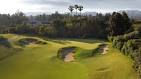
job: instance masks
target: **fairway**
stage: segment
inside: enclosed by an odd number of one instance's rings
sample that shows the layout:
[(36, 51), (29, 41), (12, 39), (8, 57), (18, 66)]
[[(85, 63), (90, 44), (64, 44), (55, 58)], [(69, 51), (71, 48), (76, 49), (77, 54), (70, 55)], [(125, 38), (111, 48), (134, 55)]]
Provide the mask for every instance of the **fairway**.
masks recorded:
[[(81, 58), (77, 59), (73, 62), (65, 62), (61, 60), (56, 57), (58, 52), (59, 48), (70, 46), (74, 46), (78, 47), (82, 49), (79, 53), (88, 53), (82, 50), (91, 50), (97, 48), (99, 44), (105, 43), (109, 43), (100, 40), (86, 39), (59, 39), (51, 39), (43, 38), (45, 39), (34, 37), (32, 37), (46, 42), (48, 43), (44, 45), (32, 44), (23, 47), (17, 44), (18, 40), (28, 36), (17, 35), (9, 34), (4, 34), (6, 35), (1, 35), (8, 39), (8, 40), (13, 47), (21, 49), (22, 50), (16, 51), (12, 51), (16, 53), (0, 61), (0, 79), (137, 79), (136, 73), (132, 67), (133, 63), (133, 61), (128, 57), (124, 55), (117, 50), (112, 48), (110, 43), (109, 46), (109, 50), (107, 54), (101, 55), (103, 54), (94, 55), (93, 57)], [(0, 48), (0, 54), (4, 52), (4, 53), (9, 52), (5, 50), (7, 49)]]

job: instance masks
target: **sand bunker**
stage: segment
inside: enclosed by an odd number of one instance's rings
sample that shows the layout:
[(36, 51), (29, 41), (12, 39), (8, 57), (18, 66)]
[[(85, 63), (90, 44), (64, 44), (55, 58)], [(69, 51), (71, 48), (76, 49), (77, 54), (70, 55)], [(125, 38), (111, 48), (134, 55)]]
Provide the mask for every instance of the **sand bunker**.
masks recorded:
[(74, 57), (74, 53), (69, 53), (65, 56), (64, 61), (66, 62), (70, 62), (75, 60)]
[(99, 47), (99, 52), (102, 52), (102, 54), (107, 54), (109, 50), (109, 45), (107, 44), (101, 44)]
[(33, 44), (48, 44), (46, 42), (42, 41), (38, 40), (40, 39), (30, 38), (23, 38), (18, 41), (21, 46), (23, 46)]
[(59, 49), (57, 57), (64, 60), (66, 62), (70, 62), (75, 60), (74, 56), (76, 49), (76, 47), (67, 47)]

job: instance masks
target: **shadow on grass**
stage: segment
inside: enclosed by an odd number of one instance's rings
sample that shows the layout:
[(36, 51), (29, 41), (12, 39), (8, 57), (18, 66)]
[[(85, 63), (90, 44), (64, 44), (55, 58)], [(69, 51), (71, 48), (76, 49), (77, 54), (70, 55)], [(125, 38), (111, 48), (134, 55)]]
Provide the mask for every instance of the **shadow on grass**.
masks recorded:
[(0, 49), (1, 48), (4, 50), (0, 52), (0, 61), (2, 61), (14, 55), (20, 54), (18, 52), (23, 50), (20, 48), (9, 48), (1, 47), (0, 45)]
[(35, 38), (21, 38), (23, 39), (19, 39), (17, 44), (23, 47), (27, 46), (25, 45), (35, 44), (42, 45), (46, 45), (47, 43), (43, 41), (41, 41)]
[(0, 37), (0, 46), (5, 46), (3, 47), (11, 48), (12, 46), (8, 40), (8, 39), (1, 36)]

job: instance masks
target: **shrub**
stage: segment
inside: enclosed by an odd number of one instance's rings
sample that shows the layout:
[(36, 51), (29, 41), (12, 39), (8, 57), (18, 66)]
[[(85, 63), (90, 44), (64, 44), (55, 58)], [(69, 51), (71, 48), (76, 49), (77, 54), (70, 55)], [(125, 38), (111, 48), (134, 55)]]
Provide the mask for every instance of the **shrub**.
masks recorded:
[(109, 36), (108, 39), (110, 42), (113, 42), (114, 38), (113, 36)]
[(124, 37), (124, 40), (137, 39), (141, 38), (140, 37), (140, 35), (139, 31), (135, 31), (128, 34), (126, 34), (122, 37)]

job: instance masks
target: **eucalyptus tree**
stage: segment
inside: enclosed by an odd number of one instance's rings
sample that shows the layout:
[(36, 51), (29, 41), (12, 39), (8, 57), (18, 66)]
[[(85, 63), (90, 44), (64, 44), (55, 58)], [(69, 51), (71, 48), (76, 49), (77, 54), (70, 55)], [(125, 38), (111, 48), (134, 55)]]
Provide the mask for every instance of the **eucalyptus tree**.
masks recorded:
[(79, 5), (81, 6), (78, 6), (78, 10), (80, 11), (80, 17), (81, 15), (81, 11), (83, 10), (83, 6)]
[(77, 15), (77, 11), (79, 6), (78, 5), (74, 5), (74, 7), (76, 11), (76, 15)]
[(69, 8), (68, 8), (71, 13), (71, 16), (74, 9), (74, 6), (69, 6)]

